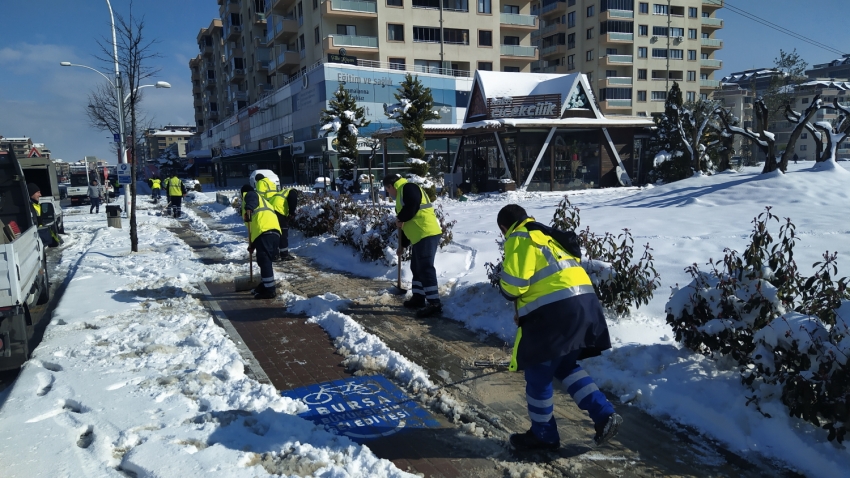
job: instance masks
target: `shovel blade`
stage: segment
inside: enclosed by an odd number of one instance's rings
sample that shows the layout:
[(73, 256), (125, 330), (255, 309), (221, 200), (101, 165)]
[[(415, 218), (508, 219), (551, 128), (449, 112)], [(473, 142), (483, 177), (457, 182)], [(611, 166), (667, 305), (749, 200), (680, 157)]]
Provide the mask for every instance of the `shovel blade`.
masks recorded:
[(246, 291), (253, 289), (257, 286), (257, 280), (253, 279), (249, 276), (237, 276), (234, 280), (234, 287), (236, 292)]

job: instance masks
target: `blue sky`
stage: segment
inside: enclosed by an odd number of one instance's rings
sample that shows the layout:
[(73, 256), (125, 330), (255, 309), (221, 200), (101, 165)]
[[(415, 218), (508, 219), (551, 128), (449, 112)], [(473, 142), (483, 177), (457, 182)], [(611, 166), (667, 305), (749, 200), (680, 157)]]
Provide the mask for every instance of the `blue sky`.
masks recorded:
[[(29, 136), (36, 142), (46, 143), (55, 157), (74, 162), (89, 154), (115, 162), (108, 133), (95, 130), (89, 125), (84, 113), (89, 91), (97, 84), (105, 81), (100, 75), (82, 68), (59, 67), (60, 60), (99, 68), (110, 76), (110, 67), (98, 62), (93, 55), (100, 53), (95, 40), (110, 37), (109, 15), (105, 0), (0, 0), (0, 10), (4, 19), (0, 34), (0, 134), (8, 137)], [(171, 83), (172, 89), (145, 89), (141, 107), (156, 124), (194, 124), (188, 60), (198, 53), (196, 37), (200, 28), (208, 26), (211, 20), (218, 17), (218, 6), (216, 0), (135, 0), (134, 13), (146, 17), (146, 38), (159, 40), (152, 48), (162, 56), (149, 63), (162, 69), (151, 82), (162, 80)], [(717, 79), (730, 72), (757, 67), (770, 67), (781, 48), (789, 51), (796, 48), (810, 64), (823, 63), (836, 59), (838, 55), (815, 47), (749, 20), (726, 9), (720, 9), (717, 15), (724, 19), (724, 26), (716, 36), (725, 42), (717, 57), (723, 60), (723, 69), (716, 73)], [(847, 26), (847, 0), (734, 0), (730, 4), (850, 54), (850, 30)], [(111, 0), (116, 13), (128, 14), (129, 0)]]

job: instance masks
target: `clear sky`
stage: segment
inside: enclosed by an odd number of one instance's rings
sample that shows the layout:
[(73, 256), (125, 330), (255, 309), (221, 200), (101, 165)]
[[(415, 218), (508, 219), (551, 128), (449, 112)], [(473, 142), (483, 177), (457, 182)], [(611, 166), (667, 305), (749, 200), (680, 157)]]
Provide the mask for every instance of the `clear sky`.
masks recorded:
[[(94, 56), (100, 52), (95, 40), (111, 38), (108, 11), (105, 0), (0, 0), (0, 10), (4, 19), (0, 32), (0, 135), (10, 137), (29, 136), (36, 142), (46, 143), (56, 157), (75, 162), (86, 155), (94, 155), (112, 162), (116, 159), (110, 149), (111, 136), (90, 126), (84, 112), (90, 90), (105, 80), (94, 72), (80, 68), (59, 67), (60, 60), (99, 68), (110, 76), (111, 66), (100, 63)], [(216, 0), (135, 0), (134, 13), (146, 17), (146, 38), (159, 40), (152, 48), (162, 55), (149, 63), (162, 69), (151, 82), (162, 80), (172, 84), (171, 90), (145, 88), (141, 106), (156, 125), (175, 124), (194, 124), (190, 77), (187, 61), (198, 53), (196, 37), (200, 28), (208, 26), (211, 20), (218, 17), (218, 6)], [(768, 28), (725, 8), (718, 11), (717, 16), (724, 19), (724, 27), (715, 35), (725, 42), (717, 57), (725, 62), (716, 79), (734, 71), (758, 67), (770, 67), (781, 48), (789, 51), (796, 48), (810, 64), (829, 62), (839, 56)], [(848, 0), (734, 0), (727, 3), (850, 54), (850, 30), (847, 26)], [(128, 14), (129, 0), (112, 0), (115, 12)]]

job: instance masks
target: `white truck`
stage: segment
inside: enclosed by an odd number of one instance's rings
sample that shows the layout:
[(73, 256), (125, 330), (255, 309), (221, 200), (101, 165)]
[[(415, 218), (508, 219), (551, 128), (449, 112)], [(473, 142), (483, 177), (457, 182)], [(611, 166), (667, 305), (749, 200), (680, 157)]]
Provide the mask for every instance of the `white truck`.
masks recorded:
[[(46, 252), (39, 235), (37, 222), (26, 187), (27, 182), (20, 164), (12, 151), (0, 151), (0, 370), (18, 369), (30, 356), (32, 338), (35, 324), (29, 310), (30, 305), (46, 303), (50, 297), (49, 283), (46, 265)], [(56, 221), (52, 203), (44, 203), (42, 207), (42, 223), (48, 225)]]

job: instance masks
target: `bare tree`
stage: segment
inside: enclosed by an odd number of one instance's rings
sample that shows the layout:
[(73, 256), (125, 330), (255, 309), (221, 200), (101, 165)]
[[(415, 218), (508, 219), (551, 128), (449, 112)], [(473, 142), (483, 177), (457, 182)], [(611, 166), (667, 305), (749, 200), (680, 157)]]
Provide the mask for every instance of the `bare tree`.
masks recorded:
[[(815, 158), (817, 162), (824, 162), (836, 159), (836, 148), (850, 136), (850, 123), (847, 119), (850, 114), (850, 108), (840, 104), (836, 97), (832, 106), (824, 106), (823, 109), (837, 110), (842, 113), (832, 124), (826, 121), (814, 123), (814, 127), (822, 133), (822, 137), (828, 141), (825, 150)], [(818, 142), (823, 141), (818, 138)]]
[[(126, 89), (125, 116), (129, 114), (132, 136), (129, 147), (134, 162), (138, 161), (137, 146), (138, 142), (136, 106), (142, 97), (138, 89), (143, 81), (156, 75), (160, 69), (147, 66), (150, 60), (162, 56), (151, 49), (158, 42), (146, 40), (144, 36), (145, 18), (133, 18), (133, 1), (129, 6), (129, 14), (127, 18), (116, 13), (116, 35), (119, 67), (123, 73), (122, 78)], [(106, 94), (105, 87), (101, 87), (91, 95), (87, 114), (92, 125), (99, 129), (117, 133), (119, 129), (118, 125), (117, 102), (125, 99), (115, 97), (115, 93)], [(131, 168), (131, 183), (128, 189), (131, 196), (131, 204), (129, 213), (130, 223), (131, 250), (138, 253), (138, 237), (135, 211), (136, 207), (136, 166)], [(114, 65), (112, 44), (107, 38), (97, 42), (101, 49), (101, 53), (95, 57), (108, 65)]]
[(692, 167), (694, 171), (706, 171), (706, 164), (703, 160), (707, 147), (704, 136), (710, 126), (717, 121), (717, 110), (720, 106), (719, 102), (714, 100), (700, 101), (688, 104), (683, 107), (683, 113), (678, 116), (676, 123), (681, 137), (692, 161)]

